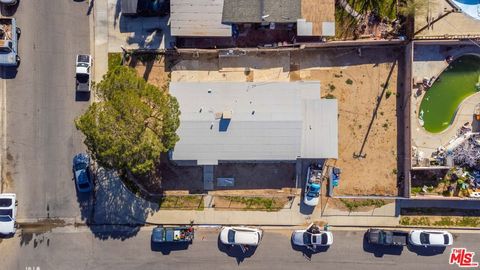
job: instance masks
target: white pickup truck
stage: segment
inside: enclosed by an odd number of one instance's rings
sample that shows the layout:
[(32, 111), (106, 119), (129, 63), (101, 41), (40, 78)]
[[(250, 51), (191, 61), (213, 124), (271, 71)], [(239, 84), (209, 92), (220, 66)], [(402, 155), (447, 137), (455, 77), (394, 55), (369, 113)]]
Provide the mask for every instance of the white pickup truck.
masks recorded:
[(79, 54), (76, 58), (76, 91), (79, 92), (90, 92), (91, 86), (91, 81), (90, 76), (91, 70), (92, 60), (90, 55), (85, 55)]

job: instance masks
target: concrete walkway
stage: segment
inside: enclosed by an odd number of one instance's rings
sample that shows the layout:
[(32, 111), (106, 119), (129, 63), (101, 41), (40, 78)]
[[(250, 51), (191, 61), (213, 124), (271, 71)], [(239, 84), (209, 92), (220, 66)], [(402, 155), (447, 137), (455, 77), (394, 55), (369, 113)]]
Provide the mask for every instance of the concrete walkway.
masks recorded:
[(175, 40), (170, 34), (169, 17), (130, 17), (122, 16), (121, 11), (121, 0), (95, 0), (94, 5), (94, 39), (95, 49), (94, 49), (95, 81), (100, 81), (103, 75), (107, 72), (108, 66), (108, 52), (122, 52), (122, 47), (127, 50), (132, 49), (151, 49), (153, 50), (169, 48), (173, 45)]

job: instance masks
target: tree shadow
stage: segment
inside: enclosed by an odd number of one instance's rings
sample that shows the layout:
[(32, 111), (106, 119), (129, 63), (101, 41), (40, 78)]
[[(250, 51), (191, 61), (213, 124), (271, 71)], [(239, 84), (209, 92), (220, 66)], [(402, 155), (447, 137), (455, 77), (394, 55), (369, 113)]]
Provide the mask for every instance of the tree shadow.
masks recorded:
[(365, 233), (363, 239), (363, 249), (364, 251), (369, 253), (373, 253), (375, 257), (383, 257), (385, 254), (390, 255), (394, 255), (399, 256), (402, 254), (403, 250), (403, 246), (387, 246), (379, 245), (369, 244), (367, 238), (367, 233)]
[(257, 246), (249, 246), (245, 252), (244, 251), (240, 246), (236, 245), (227, 245), (223, 244), (220, 240), (220, 237), (218, 237), (217, 245), (219, 250), (220, 251), (226, 254), (230, 257), (234, 257), (235, 258), (238, 265), (240, 265), (245, 259), (250, 257), (253, 256), (257, 248)]
[(190, 244), (191, 243), (186, 242), (176, 243), (156, 243), (152, 241), (150, 241), (151, 245), (151, 251), (158, 252), (160, 252), (164, 255), (168, 255), (173, 251), (187, 250)]
[(160, 209), (158, 203), (151, 202), (139, 197), (132, 193), (125, 186), (119, 176), (112, 170), (108, 170), (100, 167), (96, 171), (94, 179), (94, 189), (91, 193), (90, 197), (83, 197), (78, 193), (78, 202), (81, 209), (81, 217), (86, 223), (96, 237), (103, 240), (112, 239), (119, 239), (123, 240), (135, 236), (146, 222), (147, 216)]
[(393, 63), (385, 82), (383, 85), (383, 88), (381, 93), (377, 98), (377, 103), (373, 111), (371, 120), (370, 121), (367, 131), (365, 135), (360, 149), (358, 153), (353, 153), (354, 157), (359, 158), (361, 158), (366, 157), (366, 153), (363, 152), (369, 136), (371, 130), (374, 122), (377, 117), (378, 110), (380, 106), (386, 91), (388, 89), (390, 80), (392, 76), (394, 70), (398, 62), (398, 56), (397, 58)]
[(314, 254), (323, 253), (327, 251), (331, 247), (329, 246), (319, 246), (314, 249), (313, 248), (309, 248), (305, 246), (299, 246), (294, 244), (293, 241), (290, 241), (292, 249), (296, 251), (301, 252), (303, 257), (304, 257), (308, 260), (312, 260), (311, 259)]
[(139, 50), (151, 50), (160, 49), (162, 42), (164, 42), (164, 46), (167, 48), (173, 39), (170, 33), (170, 28), (168, 22), (168, 18), (148, 17), (132, 17), (119, 15), (118, 26), (120, 33), (130, 33), (126, 40), (128, 45), (137, 45)]
[(438, 255), (443, 254), (446, 249), (446, 247), (429, 247), (417, 246), (409, 245), (408, 248), (409, 251), (417, 254), (417, 256), (434, 256)]

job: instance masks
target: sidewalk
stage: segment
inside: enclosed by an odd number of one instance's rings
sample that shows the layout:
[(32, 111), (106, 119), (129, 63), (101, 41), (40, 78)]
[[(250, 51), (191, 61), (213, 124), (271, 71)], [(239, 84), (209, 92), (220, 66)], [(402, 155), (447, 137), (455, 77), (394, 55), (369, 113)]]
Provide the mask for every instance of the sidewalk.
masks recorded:
[(280, 226), (289, 226), (304, 225), (314, 221), (323, 221), (331, 225), (335, 226), (394, 226), (398, 225), (399, 217), (395, 217), (395, 203), (389, 204), (375, 210), (366, 212), (348, 212), (337, 210), (328, 210), (329, 216), (322, 216), (321, 207), (317, 206), (311, 214), (302, 214), (300, 204), (301, 197), (297, 196), (294, 201), (291, 209), (284, 209), (277, 212), (255, 211), (234, 211), (216, 210), (213, 208), (206, 208), (202, 211), (184, 210), (159, 210), (155, 212), (147, 218), (146, 222), (156, 224), (188, 224), (193, 220), (195, 224), (200, 225), (262, 225), (267, 226), (271, 225)]

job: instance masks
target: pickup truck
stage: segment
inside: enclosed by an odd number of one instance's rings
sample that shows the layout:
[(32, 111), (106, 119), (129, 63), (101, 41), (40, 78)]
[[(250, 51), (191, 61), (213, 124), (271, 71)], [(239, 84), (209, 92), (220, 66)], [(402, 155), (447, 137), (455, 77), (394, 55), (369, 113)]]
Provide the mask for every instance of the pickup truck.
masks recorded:
[(309, 206), (313, 206), (313, 207), (317, 205), (319, 201), (320, 193), (322, 182), (322, 169), (319, 164), (311, 164), (307, 170), (307, 174), (304, 195), (304, 203)]
[(154, 243), (187, 243), (185, 242), (191, 243), (194, 238), (194, 231), (193, 227), (189, 226), (175, 227), (162, 227), (158, 226), (160, 227), (156, 227), (152, 230), (151, 241)]
[(90, 87), (91, 89), (90, 82), (90, 76), (91, 70), (92, 60), (90, 55), (85, 55), (79, 54), (76, 58), (76, 91), (79, 92), (90, 92)]
[(403, 246), (407, 245), (409, 232), (392, 230), (372, 229), (374, 228), (367, 230), (367, 240), (369, 244), (388, 246)]
[(18, 39), (21, 33), (20, 28), (17, 27), (15, 18), (1, 18), (0, 21), (0, 66), (4, 66), (17, 67), (20, 63), (20, 58), (18, 54)]

